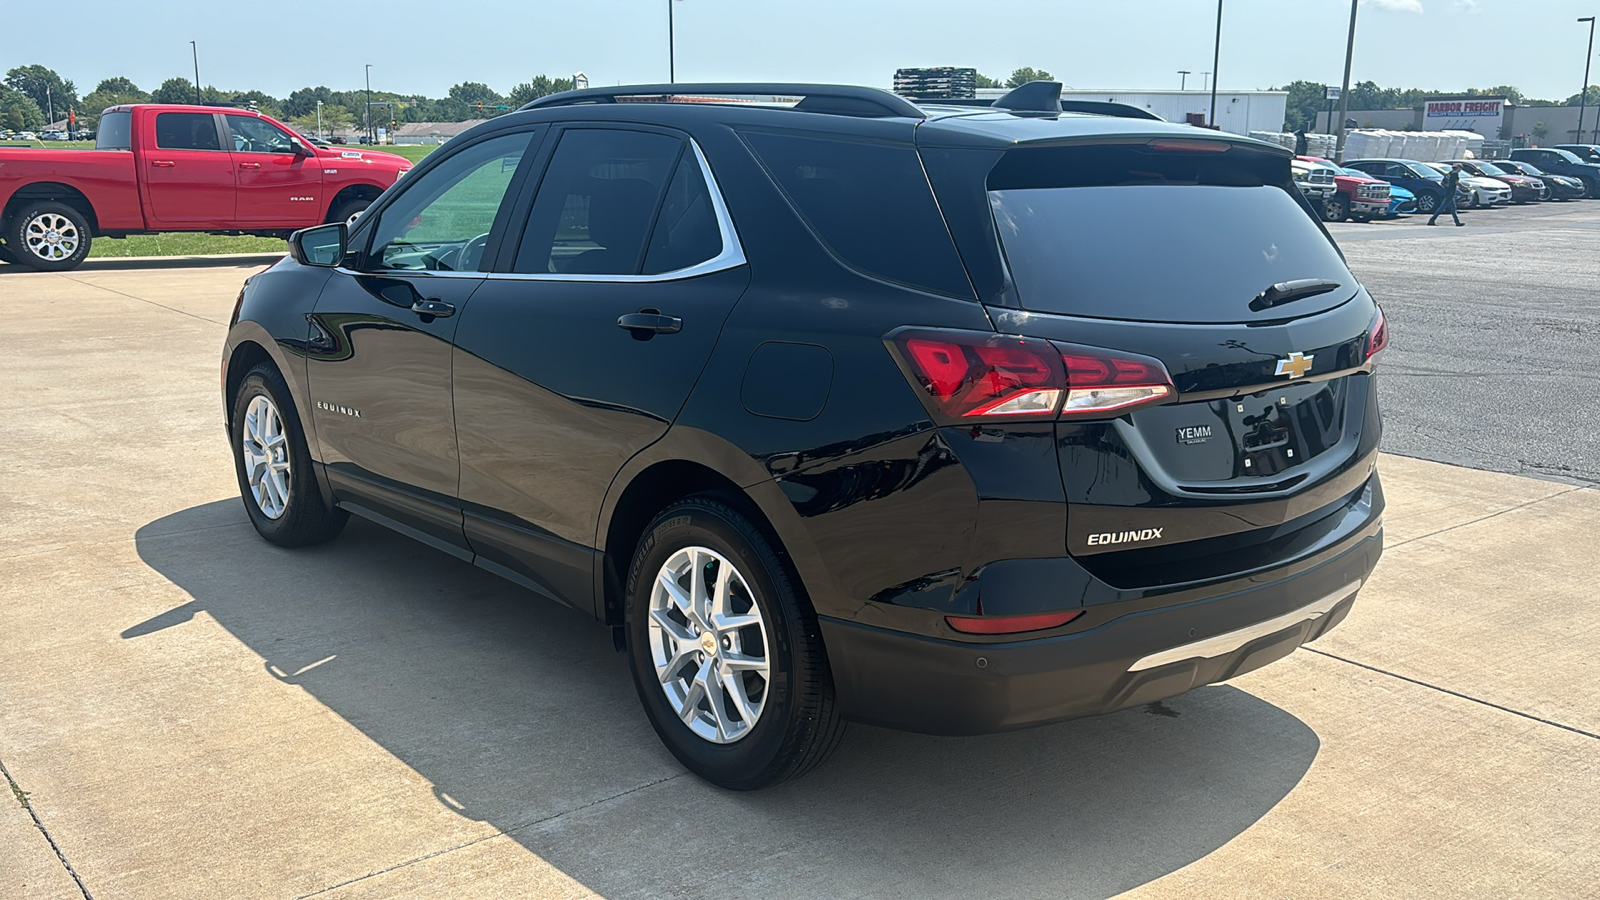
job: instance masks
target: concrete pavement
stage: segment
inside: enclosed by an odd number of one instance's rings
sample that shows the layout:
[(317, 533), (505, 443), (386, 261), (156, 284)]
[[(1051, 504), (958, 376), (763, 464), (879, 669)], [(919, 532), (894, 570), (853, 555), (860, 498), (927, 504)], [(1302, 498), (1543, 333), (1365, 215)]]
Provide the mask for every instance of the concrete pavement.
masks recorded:
[(253, 268), (233, 264), (185, 269), (101, 268), (47, 276), (0, 265), (0, 403), (0, 759), (32, 813), (0, 785), (0, 897), (720, 897), (1291, 897), (1595, 897), (1600, 799), (1600, 609), (1593, 584), (1600, 491), (1390, 455), (1381, 463), (1389, 502), (1387, 555), (1348, 620), (1324, 640), (1256, 673), (1145, 709), (1002, 736), (947, 740), (856, 726), (829, 765), (799, 782), (753, 795), (723, 793), (684, 774), (647, 725), (605, 630), (480, 571), (358, 520), (335, 543), (305, 551), (279, 551), (258, 539), (243, 516), (220, 423), (216, 357), (238, 284)]

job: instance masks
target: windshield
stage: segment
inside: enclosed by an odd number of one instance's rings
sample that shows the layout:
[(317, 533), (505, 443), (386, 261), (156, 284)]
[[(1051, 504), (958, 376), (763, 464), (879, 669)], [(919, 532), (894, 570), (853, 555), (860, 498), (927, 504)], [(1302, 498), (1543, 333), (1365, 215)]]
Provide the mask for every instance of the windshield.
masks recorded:
[[(1271, 284), (1303, 278), (1325, 279), (1353, 287), (1355, 283), (1333, 245), (1299, 203), (1285, 189), (1272, 185), (1242, 186), (1159, 184), (991, 190), (989, 200), (1022, 308), (1036, 311), (1101, 318), (1169, 322), (1242, 322), (1259, 317), (1247, 308), (1251, 300)], [(1310, 314), (1333, 307), (1351, 296), (1348, 289), (1296, 305), (1296, 314)]]
[(1565, 161), (1573, 163), (1582, 163), (1583, 161), (1570, 151), (1558, 149), (1553, 149), (1548, 151), (1556, 154)]

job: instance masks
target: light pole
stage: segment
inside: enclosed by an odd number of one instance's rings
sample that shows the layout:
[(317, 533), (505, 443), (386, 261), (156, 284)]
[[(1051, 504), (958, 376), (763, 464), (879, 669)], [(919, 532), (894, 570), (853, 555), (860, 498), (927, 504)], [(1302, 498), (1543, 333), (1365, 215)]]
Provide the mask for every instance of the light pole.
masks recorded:
[(673, 4), (676, 0), (667, 0), (669, 12), (669, 83), (675, 83), (675, 47), (674, 24), (674, 11)]
[(372, 145), (374, 138), (371, 121), (371, 111), (372, 99), (370, 83), (370, 72), (371, 64), (365, 64), (366, 78), (366, 92), (367, 96), (365, 106), (364, 125), (368, 139), (367, 144)]
[(1217, 80), (1215, 76), (1219, 69), (1220, 53), (1220, 35), (1222, 22), (1223, 0), (1218, 0), (1216, 31), (1213, 68), (1211, 82), (1211, 107), (1209, 124), (1214, 128), (1218, 127), (1215, 120), (1216, 112), (1216, 106)]
[(1590, 23), (1590, 32), (1588, 48), (1586, 55), (1585, 71), (1583, 85), (1579, 95), (1580, 99), (1580, 113), (1577, 131), (1577, 142), (1581, 143), (1585, 111), (1587, 90), (1589, 81), (1589, 67), (1593, 52), (1593, 43), (1596, 17), (1585, 17), (1576, 19), (1579, 23), (1586, 22)]
[(197, 45), (196, 41), (190, 40), (191, 45), (194, 67), (196, 95), (196, 103), (197, 105), (203, 102), (198, 71)]
[(321, 112), (323, 105), (323, 101), (317, 99), (316, 104), (317, 126), (317, 135), (319, 139), (325, 139), (323, 128)]
[[(47, 98), (47, 113), (50, 123), (54, 124), (53, 111), (53, 101), (51, 91), (51, 87), (47, 82), (46, 86)], [(1581, 139), (1581, 120), (1580, 122), (1580, 141)]]
[(1180, 74), (1180, 91), (1186, 90), (1186, 79), (1187, 75), (1192, 73), (1188, 70), (1178, 70), (1178, 74)]
[(1208, 90), (1210, 71), (1205, 71), (1201, 73), (1202, 75), (1202, 90)]
[(1347, 43), (1347, 50), (1339, 106), (1339, 119), (1336, 126), (1336, 140), (1335, 161), (1342, 164), (1345, 141), (1345, 123), (1348, 113), (1350, 79), (1353, 57), (1353, 47), (1356, 28), (1356, 19), (1359, 0), (1352, 0)]

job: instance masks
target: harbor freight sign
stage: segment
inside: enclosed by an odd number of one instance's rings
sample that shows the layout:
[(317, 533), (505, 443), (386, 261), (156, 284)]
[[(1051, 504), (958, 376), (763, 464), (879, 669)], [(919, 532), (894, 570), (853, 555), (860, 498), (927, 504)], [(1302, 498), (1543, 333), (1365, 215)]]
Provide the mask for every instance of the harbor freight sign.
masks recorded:
[(1477, 97), (1471, 98), (1430, 100), (1426, 102), (1423, 129), (1427, 131), (1456, 130), (1467, 130), (1474, 131), (1488, 138), (1496, 138), (1502, 124), (1506, 102), (1505, 98), (1490, 98)]

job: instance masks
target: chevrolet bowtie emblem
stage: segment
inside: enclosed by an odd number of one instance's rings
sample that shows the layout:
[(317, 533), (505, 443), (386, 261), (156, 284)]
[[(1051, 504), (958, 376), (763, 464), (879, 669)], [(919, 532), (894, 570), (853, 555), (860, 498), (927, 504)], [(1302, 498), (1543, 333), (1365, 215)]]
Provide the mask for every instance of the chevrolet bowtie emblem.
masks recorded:
[(1290, 379), (1302, 377), (1311, 369), (1314, 359), (1314, 355), (1304, 355), (1298, 351), (1293, 351), (1287, 358), (1278, 360), (1275, 374), (1280, 376), (1287, 375)]

